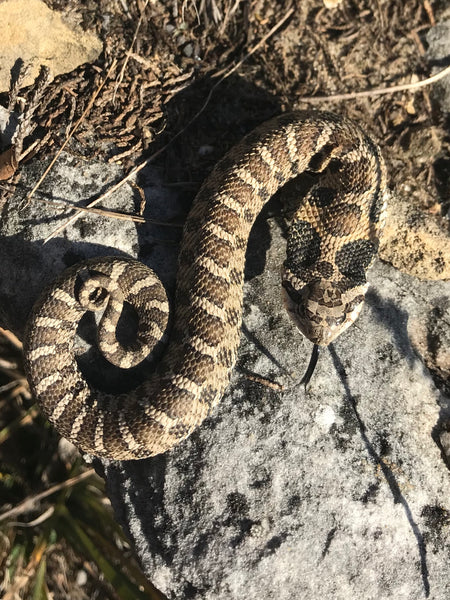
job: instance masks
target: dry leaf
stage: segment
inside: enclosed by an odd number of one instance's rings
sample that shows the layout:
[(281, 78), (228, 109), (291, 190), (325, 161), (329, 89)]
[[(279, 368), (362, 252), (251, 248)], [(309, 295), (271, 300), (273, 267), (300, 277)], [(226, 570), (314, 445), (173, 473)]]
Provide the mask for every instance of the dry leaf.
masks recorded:
[(13, 176), (17, 169), (18, 164), (16, 159), (14, 146), (12, 146), (0, 154), (0, 180), (6, 180)]

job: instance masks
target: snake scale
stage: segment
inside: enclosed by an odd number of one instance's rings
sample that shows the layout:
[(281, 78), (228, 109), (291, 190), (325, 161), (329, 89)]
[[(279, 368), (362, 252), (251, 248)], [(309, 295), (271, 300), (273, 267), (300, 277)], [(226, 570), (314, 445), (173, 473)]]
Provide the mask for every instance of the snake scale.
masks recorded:
[[(157, 369), (131, 392), (115, 395), (94, 389), (81, 373), (74, 352), (74, 340), (79, 321), (87, 310), (104, 309), (99, 336), (99, 348), (110, 361), (124, 369), (139, 363), (166, 330), (169, 306), (164, 290), (156, 282), (154, 273), (137, 261), (118, 257), (91, 259), (66, 270), (35, 304), (25, 334), (25, 363), (32, 391), (50, 420), (62, 435), (90, 454), (117, 459), (140, 459), (167, 451), (191, 433), (202, 422), (223, 395), (237, 357), (243, 304), (243, 280), (246, 249), (251, 227), (264, 205), (284, 184), (306, 171), (320, 175), (295, 209), (287, 236), (287, 254), (282, 270), (282, 288), (285, 307), (300, 331), (318, 347), (327, 345), (354, 322), (361, 309), (367, 287), (366, 272), (376, 255), (385, 215), (386, 171), (378, 146), (352, 121), (324, 112), (301, 111), (282, 115), (258, 127), (223, 157), (201, 187), (185, 223), (180, 251), (172, 325), (167, 345)], [(140, 321), (136, 341), (125, 349), (116, 341), (115, 328), (124, 301), (134, 306)]]

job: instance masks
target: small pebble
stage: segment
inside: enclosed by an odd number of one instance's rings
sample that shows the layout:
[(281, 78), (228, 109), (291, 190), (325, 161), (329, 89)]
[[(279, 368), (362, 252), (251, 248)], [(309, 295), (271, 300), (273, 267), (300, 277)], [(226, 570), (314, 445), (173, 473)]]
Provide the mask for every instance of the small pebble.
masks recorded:
[(76, 581), (77, 585), (81, 587), (85, 585), (87, 582), (87, 573), (83, 570), (79, 570), (77, 573), (76, 577)]
[(211, 145), (203, 145), (199, 147), (198, 154), (201, 156), (205, 156), (210, 154), (214, 151), (214, 147)]
[(446, 457), (450, 459), (450, 431), (446, 431), (440, 434), (440, 440), (442, 447), (442, 449)]
[(184, 55), (189, 58), (192, 56), (193, 52), (193, 45), (190, 43), (189, 43), (184, 47), (183, 51)]

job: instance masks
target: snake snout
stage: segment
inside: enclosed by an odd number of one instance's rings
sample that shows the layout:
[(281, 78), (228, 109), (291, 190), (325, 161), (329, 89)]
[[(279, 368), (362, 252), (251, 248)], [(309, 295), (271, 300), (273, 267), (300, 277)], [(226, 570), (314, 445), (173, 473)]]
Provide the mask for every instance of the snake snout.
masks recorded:
[(327, 346), (350, 326), (358, 316), (363, 304), (364, 298), (363, 292), (356, 294), (343, 290), (338, 286), (327, 280), (319, 279), (305, 285), (297, 291), (289, 282), (283, 282), (283, 296), (285, 308), (298, 329), (313, 343), (320, 346)]

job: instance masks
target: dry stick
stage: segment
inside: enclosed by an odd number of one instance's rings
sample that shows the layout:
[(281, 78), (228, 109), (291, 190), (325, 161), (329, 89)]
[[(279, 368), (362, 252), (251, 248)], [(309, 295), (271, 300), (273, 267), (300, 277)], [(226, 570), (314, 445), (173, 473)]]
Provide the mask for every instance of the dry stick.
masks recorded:
[[(152, 219), (147, 219), (141, 216), (128, 214), (110, 210), (76, 206), (71, 203), (60, 200), (52, 200), (45, 198), (39, 198), (39, 201), (48, 204), (65, 208), (73, 209), (87, 213), (92, 213), (107, 217), (112, 218), (140, 223), (149, 223), (156, 225), (171, 227), (181, 227), (184, 226), (180, 223), (173, 222), (169, 223)], [(2, 333), (2, 329), (0, 326), (0, 333)]]
[(113, 105), (115, 102), (116, 94), (119, 86), (122, 82), (125, 70), (132, 52), (133, 47), (137, 37), (139, 30), (141, 26), (145, 10), (148, 4), (149, 0), (145, 0), (145, 2), (140, 15), (131, 44), (126, 56), (119, 74), (116, 80), (112, 99)]
[(104, 79), (94, 92), (86, 108), (63, 143), (61, 147), (44, 172), (27, 197), (27, 204), (29, 203), (36, 190), (37, 190), (57, 160), (67, 144), (73, 136), (75, 132), (85, 117), (92, 107), (98, 95), (105, 84), (116, 65), (116, 60), (113, 61)]
[(429, 18), (431, 26), (435, 27), (436, 23), (432, 7), (429, 1), (428, 0), (424, 0), (423, 6)]
[(220, 34), (223, 35), (225, 31), (228, 24), (228, 22), (230, 18), (234, 13), (237, 9), (238, 5), (240, 4), (240, 0), (235, 0), (235, 2), (233, 6), (227, 10), (223, 20), (223, 22), (220, 29)]
[[(177, 132), (171, 140), (147, 159), (141, 162), (116, 184), (111, 187), (103, 194), (88, 204), (87, 209), (92, 207), (111, 195), (123, 185), (136, 175), (162, 153), (168, 149), (192, 124), (204, 111), (209, 103), (214, 92), (220, 84), (234, 72), (262, 45), (278, 30), (293, 13), (295, 9), (291, 8), (277, 24), (235, 65), (224, 74), (211, 88), (202, 106), (198, 111), (182, 129)], [(57, 228), (44, 240), (44, 244), (57, 235), (81, 216), (82, 212), (77, 209), (76, 213)]]
[(3, 335), (16, 349), (21, 350), (22, 350), (22, 343), (10, 330), (0, 327), (0, 335)]
[(248, 372), (243, 370), (243, 374), (248, 380), (253, 381), (271, 389), (278, 391), (284, 391), (284, 386), (277, 382), (271, 380), (265, 377), (260, 376), (254, 373)]
[(34, 496), (28, 498), (16, 506), (0, 515), (0, 523), (10, 517), (33, 509), (37, 502), (60, 490), (69, 488), (83, 480), (96, 474), (94, 469), (90, 469), (77, 476), (71, 478), (59, 484), (57, 484), (46, 490)]
[(35, 129), (36, 125), (31, 122), (34, 114), (47, 87), (50, 81), (50, 72), (49, 68), (45, 66), (41, 66), (38, 76), (33, 85), (34, 88), (31, 99), (29, 100), (28, 105), (22, 114), (22, 117), (15, 137), (14, 150), (14, 155), (17, 163), (18, 163), (22, 154), (23, 146), (25, 137), (29, 135)]
[(7, 523), (11, 527), (18, 527), (31, 528), (36, 526), (40, 524), (49, 518), (55, 511), (55, 507), (51, 506), (38, 517), (32, 521), (28, 522), (29, 523), (24, 522), (20, 522), (14, 521)]
[(304, 101), (312, 103), (316, 103), (326, 101), (335, 101), (358, 98), (361, 97), (367, 97), (376, 95), (389, 94), (400, 91), (413, 90), (427, 86), (441, 79), (450, 74), (450, 65), (443, 70), (428, 78), (418, 82), (388, 87), (378, 88), (357, 92), (353, 92), (341, 94), (337, 94), (328, 96), (311, 96), (313, 97), (304, 96), (297, 99), (299, 101)]
[(73, 206), (72, 204), (66, 203), (62, 201), (54, 201), (46, 199), (39, 199), (46, 203), (67, 208), (75, 209), (84, 213), (91, 213), (116, 219), (121, 220), (130, 221), (139, 223), (143, 223), (150, 222), (158, 225), (162, 223), (160, 223), (140, 216), (122, 213), (115, 211), (93, 208)]

